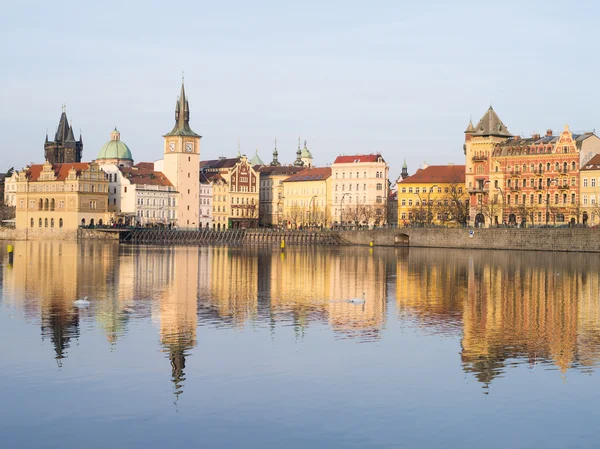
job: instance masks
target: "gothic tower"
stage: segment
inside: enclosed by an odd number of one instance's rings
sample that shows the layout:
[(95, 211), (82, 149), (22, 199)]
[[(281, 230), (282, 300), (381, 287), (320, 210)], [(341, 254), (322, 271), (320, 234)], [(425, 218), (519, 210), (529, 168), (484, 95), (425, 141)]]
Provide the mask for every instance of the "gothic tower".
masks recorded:
[(182, 80), (181, 92), (175, 107), (175, 124), (172, 130), (164, 136), (164, 173), (174, 186), (178, 192), (176, 207), (176, 225), (181, 228), (196, 228), (199, 224), (198, 216), (200, 187), (199, 178), (200, 150), (200, 142), (201, 136), (192, 131), (189, 125), (189, 104), (185, 94), (184, 85)]
[(49, 142), (47, 133), (44, 146), (45, 158), (50, 164), (67, 163), (76, 163), (81, 162), (83, 145), (81, 134), (79, 140), (75, 140), (72, 126), (69, 125), (64, 106), (54, 140)]

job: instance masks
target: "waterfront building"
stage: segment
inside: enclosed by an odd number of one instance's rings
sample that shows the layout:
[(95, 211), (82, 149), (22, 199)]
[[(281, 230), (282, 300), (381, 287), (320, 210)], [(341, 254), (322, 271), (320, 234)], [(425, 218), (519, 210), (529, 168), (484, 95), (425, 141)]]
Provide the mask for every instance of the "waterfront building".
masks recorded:
[(199, 224), (199, 203), (200, 181), (199, 173), (200, 159), (200, 142), (201, 136), (195, 133), (190, 127), (189, 122), (190, 114), (189, 103), (185, 95), (184, 85), (182, 81), (180, 94), (175, 109), (175, 124), (172, 130), (164, 136), (164, 158), (161, 164), (162, 171), (178, 193), (176, 200), (176, 225), (181, 228), (197, 228)]
[(592, 132), (573, 134), (567, 125), (559, 136), (548, 130), (544, 136), (535, 134), (528, 138), (512, 136), (491, 106), (475, 127), (470, 122), (465, 134), (464, 152), (466, 157), (465, 183), (470, 196), (469, 207), (470, 224), (477, 226), (495, 225), (505, 223), (514, 225), (560, 223), (576, 223), (580, 222), (579, 169), (596, 154), (600, 153), (600, 139)]
[(108, 178), (96, 163), (76, 163), (52, 164), (47, 161), (43, 164), (35, 164), (14, 172), (12, 182), (16, 183), (16, 229), (28, 229), (33, 228), (53, 231), (54, 229), (75, 230), (81, 225), (101, 225), (107, 222), (108, 214)]
[(112, 164), (101, 165), (101, 169), (106, 173), (109, 181), (109, 203), (110, 223), (147, 226), (160, 224), (164, 226), (176, 224), (176, 217), (178, 193), (170, 181), (162, 172), (155, 171), (152, 163), (141, 163), (131, 167), (125, 167)]
[(0, 206), (10, 206), (15, 200), (16, 192), (11, 192), (13, 191), (8, 190), (8, 187), (12, 188), (14, 184), (6, 185), (6, 181), (10, 180), (10, 176), (6, 176), (8, 175), (0, 172)]
[(221, 158), (214, 160), (200, 161), (200, 171), (213, 181), (213, 223), (217, 223), (217, 229), (241, 228), (258, 227), (259, 206), (258, 175), (245, 155), (234, 158)]
[(200, 185), (199, 210), (200, 228), (213, 228), (213, 185), (210, 179), (205, 175), (207, 174), (200, 173)]
[(50, 164), (77, 163), (81, 162), (82, 156), (83, 145), (81, 133), (78, 140), (75, 139), (72, 126), (68, 122), (65, 109), (63, 105), (63, 110), (60, 118), (58, 127), (53, 141), (48, 141), (48, 133), (46, 136), (44, 147), (45, 158)]
[(370, 154), (366, 155), (358, 155), (338, 156), (331, 167), (333, 192), (332, 201), (332, 224), (353, 225), (363, 225), (376, 226), (386, 224), (387, 220), (387, 203), (389, 192), (389, 167), (380, 154)]
[(272, 164), (258, 168), (260, 180), (259, 189), (259, 222), (261, 226), (281, 226), (283, 218), (283, 208), (284, 194), (283, 181), (293, 175), (305, 170), (305, 167), (289, 165), (285, 166)]
[(294, 228), (312, 226), (330, 226), (331, 219), (331, 167), (313, 168), (303, 170), (283, 180), (283, 219), (286, 226)]
[(449, 224), (460, 225), (466, 222), (468, 207), (468, 196), (464, 188), (465, 180), (465, 166), (455, 165), (432, 165), (419, 169), (411, 176), (397, 179), (398, 226), (404, 226), (410, 223), (415, 224)]
[(580, 170), (580, 195), (581, 199), (580, 203), (581, 209), (581, 222), (585, 225), (599, 226), (600, 222), (600, 155), (595, 155), (592, 159), (586, 162)]

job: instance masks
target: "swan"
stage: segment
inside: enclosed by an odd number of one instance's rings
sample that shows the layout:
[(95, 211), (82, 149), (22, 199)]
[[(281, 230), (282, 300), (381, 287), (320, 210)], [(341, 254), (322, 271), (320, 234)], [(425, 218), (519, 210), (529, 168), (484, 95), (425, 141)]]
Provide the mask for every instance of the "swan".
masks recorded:
[(90, 301), (88, 300), (88, 296), (86, 296), (82, 299), (79, 299), (74, 301), (73, 303), (78, 306), (86, 306), (90, 304)]
[(349, 303), (356, 304), (364, 304), (366, 301), (366, 295), (364, 291), (362, 294), (362, 298), (352, 298), (348, 300)]

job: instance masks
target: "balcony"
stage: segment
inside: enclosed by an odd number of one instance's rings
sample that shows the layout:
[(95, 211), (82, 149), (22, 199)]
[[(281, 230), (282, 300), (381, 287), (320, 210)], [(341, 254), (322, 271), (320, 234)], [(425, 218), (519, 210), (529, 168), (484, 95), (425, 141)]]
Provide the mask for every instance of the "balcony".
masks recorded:
[(475, 162), (483, 162), (488, 160), (488, 157), (483, 155), (475, 155), (472, 157), (472, 161)]
[(560, 190), (569, 190), (570, 188), (571, 187), (567, 184), (561, 184), (563, 185), (559, 185), (556, 187)]
[(519, 191), (521, 190), (521, 186), (516, 185), (512, 185), (508, 187), (507, 190), (512, 191)]
[(535, 168), (533, 171), (534, 174), (538, 176), (542, 176), (544, 172), (544, 170), (543, 169)]
[(488, 185), (484, 186), (479, 186), (471, 187), (467, 189), (469, 194), (487, 194), (489, 190), (487, 186)]
[(509, 171), (508, 174), (512, 177), (517, 177), (521, 175), (521, 172), (513, 170)]

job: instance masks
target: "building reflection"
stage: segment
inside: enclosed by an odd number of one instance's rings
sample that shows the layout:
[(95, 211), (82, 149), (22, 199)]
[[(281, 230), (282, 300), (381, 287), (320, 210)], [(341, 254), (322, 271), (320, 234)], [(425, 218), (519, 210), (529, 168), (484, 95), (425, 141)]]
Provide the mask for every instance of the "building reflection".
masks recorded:
[(437, 251), (436, 250), (410, 250), (409, 256), (398, 260), (397, 306), (400, 312), (411, 314), (425, 328), (461, 335), (461, 358), (464, 370), (486, 385), (490, 384), (494, 378), (503, 375), (507, 366), (524, 360), (532, 366), (542, 363), (555, 365), (562, 373), (573, 367), (581, 369), (596, 366), (600, 357), (600, 309), (597, 301), (600, 283), (597, 259), (588, 255), (558, 254), (528, 253), (493, 252)]

